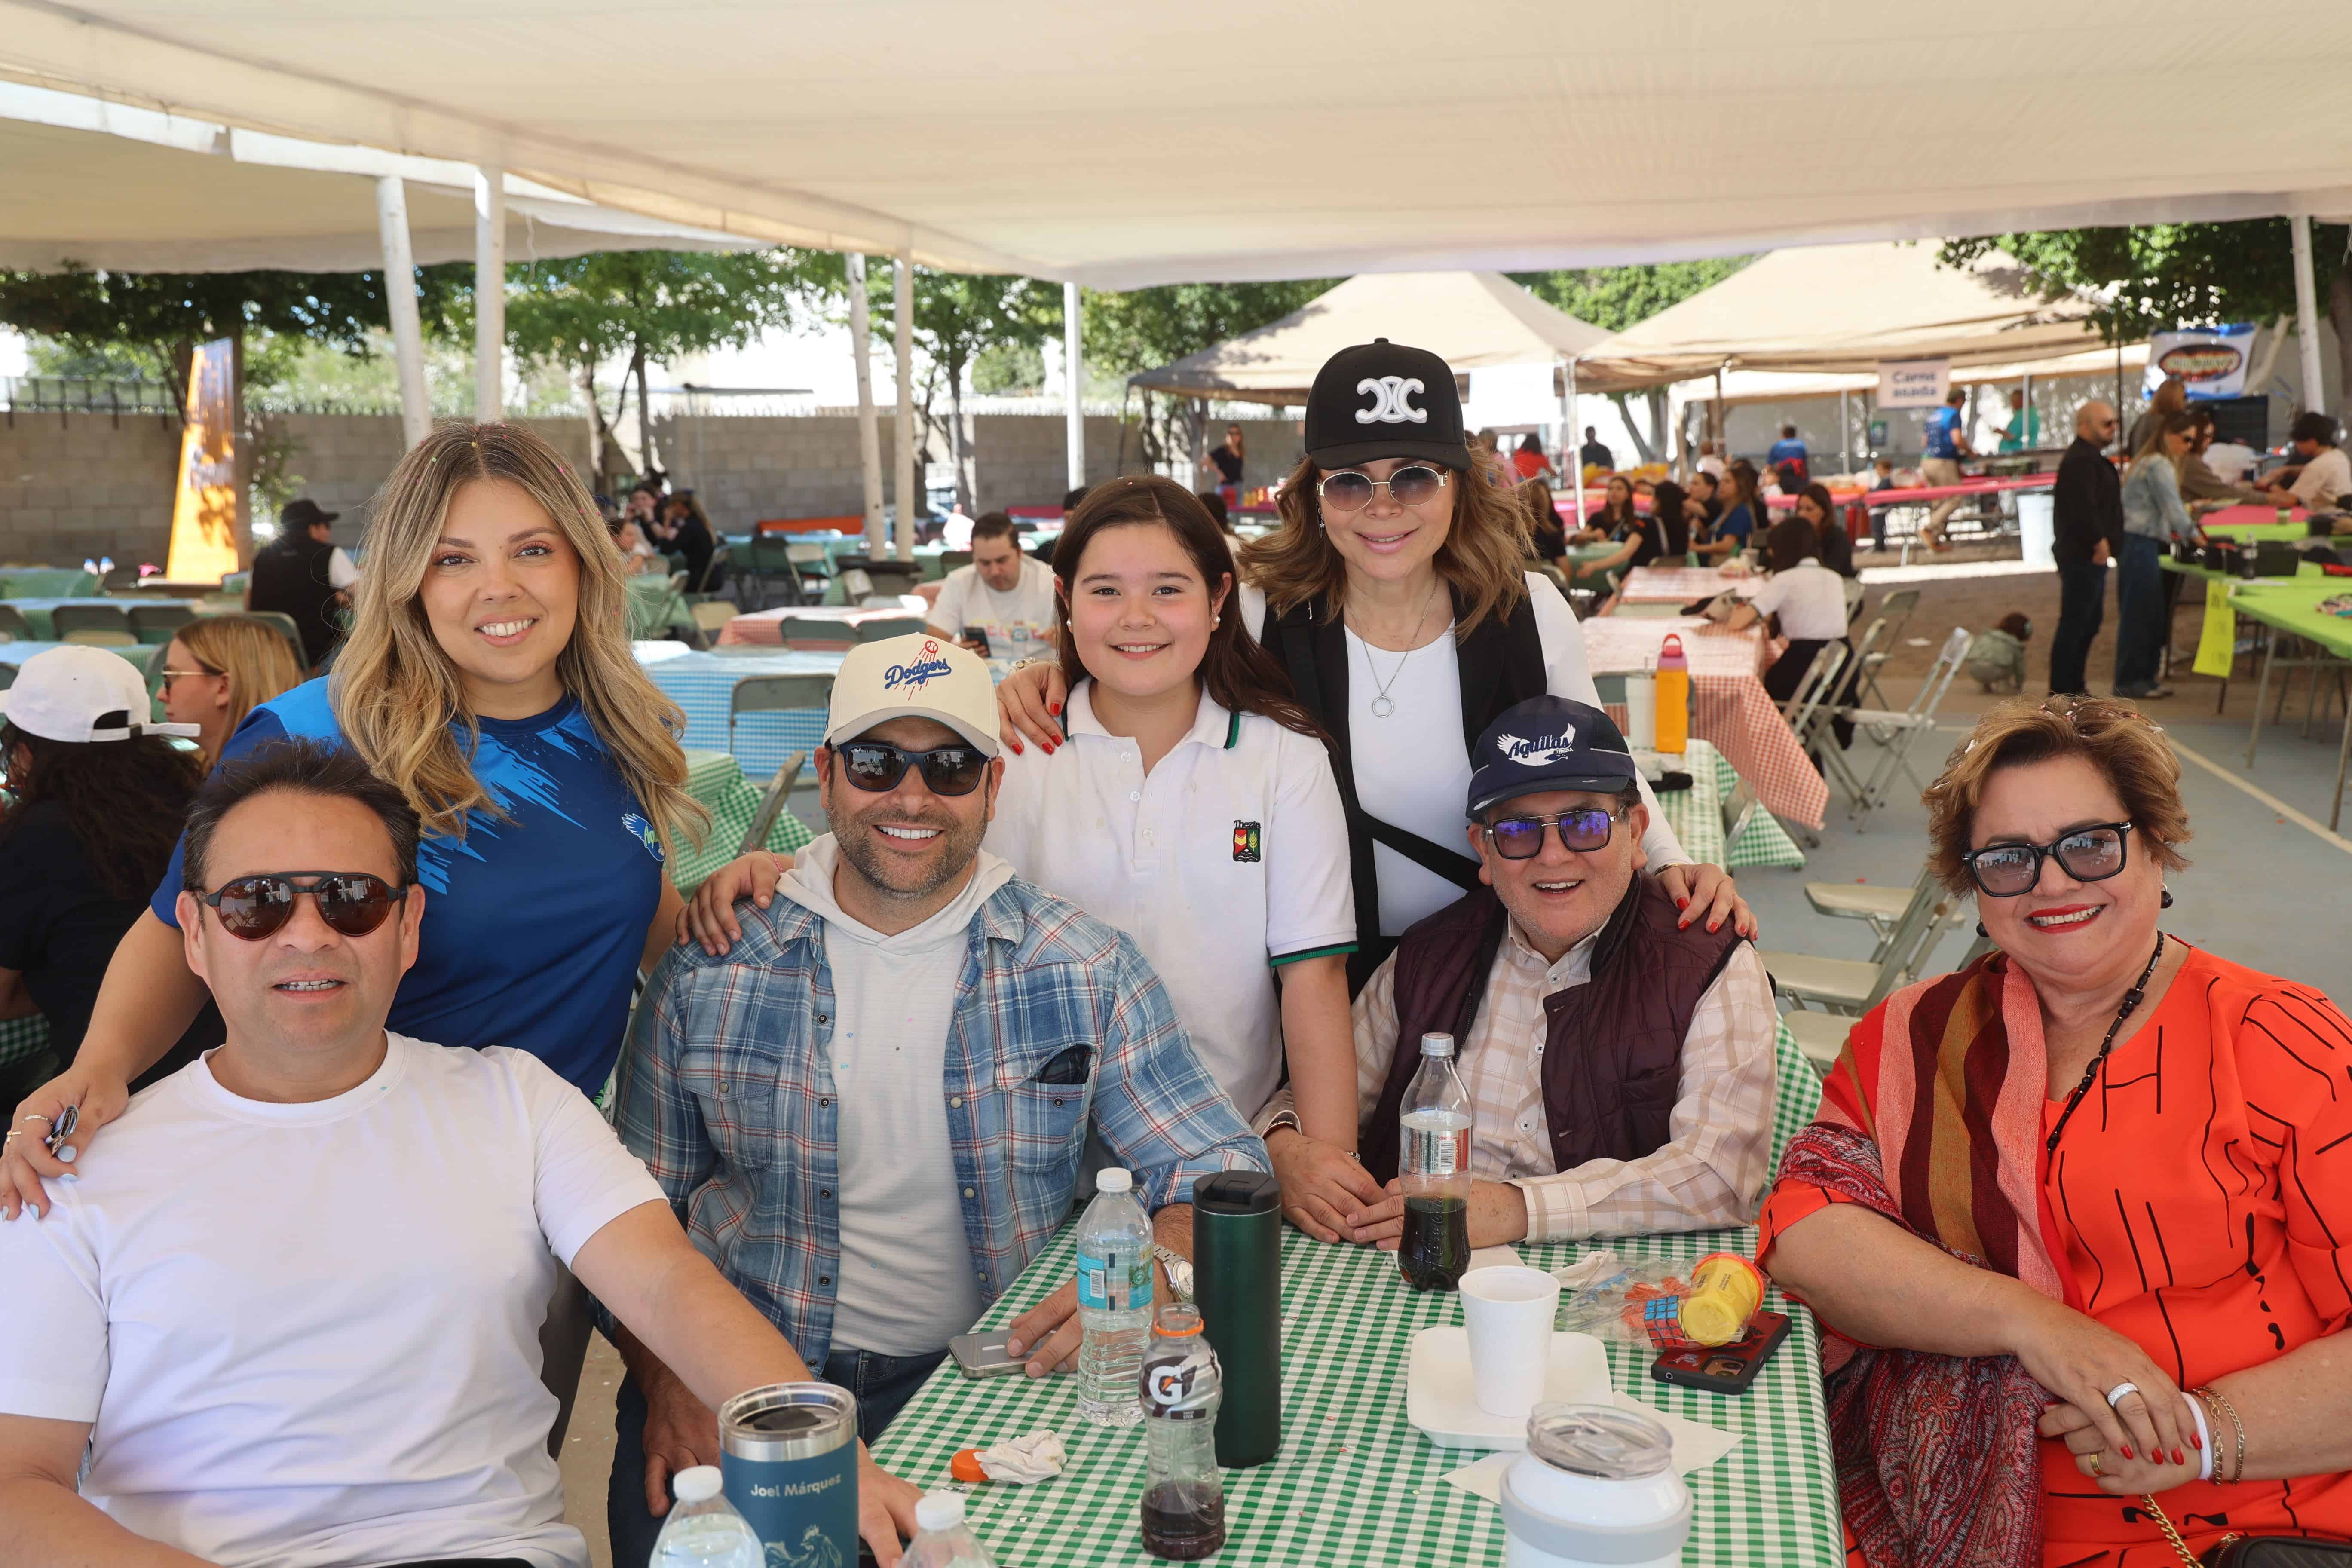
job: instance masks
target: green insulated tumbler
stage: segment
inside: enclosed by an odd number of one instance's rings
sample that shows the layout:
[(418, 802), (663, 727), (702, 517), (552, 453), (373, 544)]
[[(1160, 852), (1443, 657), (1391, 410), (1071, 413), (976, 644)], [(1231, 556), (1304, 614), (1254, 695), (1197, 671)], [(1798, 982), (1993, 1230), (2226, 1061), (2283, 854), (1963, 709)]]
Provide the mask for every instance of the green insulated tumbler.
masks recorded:
[(1228, 1171), (1198, 1179), (1193, 1185), (1193, 1255), (1195, 1295), (1208, 1340), (1223, 1366), (1223, 1400), (1214, 1430), (1217, 1464), (1233, 1469), (1265, 1463), (1278, 1453), (1281, 1426), (1281, 1227), (1279, 1186), (1274, 1176), (1248, 1171)]

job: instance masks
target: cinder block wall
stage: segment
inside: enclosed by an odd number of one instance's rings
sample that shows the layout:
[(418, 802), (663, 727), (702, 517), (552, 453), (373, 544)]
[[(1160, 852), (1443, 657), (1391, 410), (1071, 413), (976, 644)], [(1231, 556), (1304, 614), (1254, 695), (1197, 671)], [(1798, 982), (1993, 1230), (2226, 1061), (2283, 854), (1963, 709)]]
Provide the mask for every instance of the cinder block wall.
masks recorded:
[(76, 564), (87, 558), (111, 556), (119, 563), (162, 562), (168, 542), (181, 426), (176, 416), (18, 413), (0, 418), (0, 563)]

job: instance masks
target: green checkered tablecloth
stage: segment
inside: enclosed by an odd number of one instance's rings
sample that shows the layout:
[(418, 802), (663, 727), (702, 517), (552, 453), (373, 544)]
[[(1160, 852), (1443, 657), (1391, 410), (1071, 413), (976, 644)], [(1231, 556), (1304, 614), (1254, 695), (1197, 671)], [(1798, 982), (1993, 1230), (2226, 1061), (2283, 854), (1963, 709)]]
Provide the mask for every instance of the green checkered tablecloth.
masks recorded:
[(15, 1019), (0, 1020), (0, 1070), (29, 1060), (42, 1052), (49, 1042), (49, 1026), (45, 1016), (36, 1014)]
[[(1404, 1372), (1410, 1338), (1422, 1328), (1462, 1322), (1458, 1296), (1414, 1294), (1400, 1280), (1391, 1255), (1318, 1242), (1286, 1227), (1284, 1239), (1284, 1443), (1278, 1458), (1263, 1467), (1224, 1472), (1229, 1540), (1214, 1561), (1225, 1568), (1500, 1563), (1505, 1538), (1498, 1509), (1440, 1479), (1480, 1458), (1478, 1451), (1436, 1447), (1405, 1421)], [(1035, 1487), (970, 1488), (967, 1514), (975, 1531), (1006, 1568), (1151, 1568), (1137, 1535), (1145, 1467), (1142, 1429), (1098, 1430), (1077, 1415), (1076, 1378), (967, 1380), (945, 1363), (876, 1444), (877, 1461), (925, 1489), (951, 1485), (948, 1468), (954, 1450), (1049, 1426), (1067, 1444), (1070, 1463), (1062, 1477)], [(1675, 1414), (1746, 1435), (1726, 1458), (1688, 1476), (1696, 1512), (1684, 1563), (1691, 1568), (1841, 1568), (1843, 1538), (1818, 1363), (1819, 1333), (1811, 1313), (1772, 1291), (1767, 1304), (1791, 1316), (1791, 1334), (1747, 1394), (1735, 1398), (1652, 1382), (1649, 1352), (1612, 1342), (1607, 1352), (1616, 1389)], [(1774, 1152), (1815, 1113), (1819, 1082), (1784, 1029), (1780, 1037)], [(981, 1323), (998, 1328), (1071, 1276), (1075, 1226), (1066, 1226)], [(1752, 1251), (1755, 1232), (1743, 1229), (1616, 1240), (1602, 1244), (1622, 1254), (1694, 1261), (1711, 1250)], [(1532, 1265), (1557, 1268), (1579, 1253), (1573, 1245), (1530, 1245), (1520, 1249)]]
[(1722, 805), (1738, 789), (1738, 776), (1727, 760), (1709, 742), (1693, 738), (1688, 742), (1683, 768), (1692, 775), (1692, 788), (1658, 795), (1661, 814), (1693, 860), (1721, 865), (1733, 871), (1761, 867), (1802, 868), (1805, 857), (1771, 813), (1760, 808), (1750, 813), (1735, 843), (1726, 846)]
[[(681, 840), (670, 863), (671, 879), (682, 894), (690, 895), (710, 874), (736, 856), (741, 841), (757, 814), (769, 780), (754, 783), (744, 776), (734, 758), (724, 752), (689, 750), (686, 753), (688, 767), (687, 787), (689, 794), (711, 811), (712, 822), (700, 850)], [(788, 806), (779, 813), (767, 838), (767, 848), (790, 853), (812, 841), (813, 832), (793, 815)]]

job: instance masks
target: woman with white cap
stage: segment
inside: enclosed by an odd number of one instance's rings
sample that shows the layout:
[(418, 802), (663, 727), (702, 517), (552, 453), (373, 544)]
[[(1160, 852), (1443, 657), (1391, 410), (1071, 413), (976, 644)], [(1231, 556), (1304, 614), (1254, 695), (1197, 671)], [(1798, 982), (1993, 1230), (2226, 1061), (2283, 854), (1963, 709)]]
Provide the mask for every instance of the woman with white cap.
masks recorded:
[[(194, 724), (148, 724), (149, 700), (137, 668), (109, 649), (65, 646), (26, 660), (10, 689), (0, 691), (0, 761), (17, 805), (0, 824), (0, 1016), (29, 1005), (47, 1019), (48, 1045), (30, 1059), (0, 1068), (0, 1105), (6, 1105), (74, 1060), (113, 950), (141, 913), (170, 858), (185, 810), (204, 775), (201, 755), (170, 738), (196, 736)], [(208, 1003), (140, 1083), (171, 1073), (223, 1038), (219, 1015)], [(41, 1130), (37, 1122), (14, 1128), (15, 1136)]]

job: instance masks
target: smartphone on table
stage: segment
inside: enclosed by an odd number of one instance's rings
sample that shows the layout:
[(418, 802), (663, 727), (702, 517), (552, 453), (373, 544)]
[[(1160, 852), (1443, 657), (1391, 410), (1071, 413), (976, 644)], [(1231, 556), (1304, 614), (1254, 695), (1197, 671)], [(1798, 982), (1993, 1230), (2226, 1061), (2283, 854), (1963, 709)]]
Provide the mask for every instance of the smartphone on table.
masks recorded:
[(1007, 1348), (1012, 1331), (1001, 1330), (990, 1332), (968, 1333), (952, 1337), (949, 1342), (950, 1352), (963, 1375), (975, 1380), (1007, 1374), (1020, 1370), (1024, 1364), (1024, 1359), (1011, 1354)]
[(1759, 1310), (1750, 1321), (1748, 1331), (1742, 1339), (1725, 1345), (1664, 1352), (1650, 1368), (1653, 1380), (1734, 1395), (1744, 1394), (1788, 1333), (1790, 1321), (1784, 1313)]

